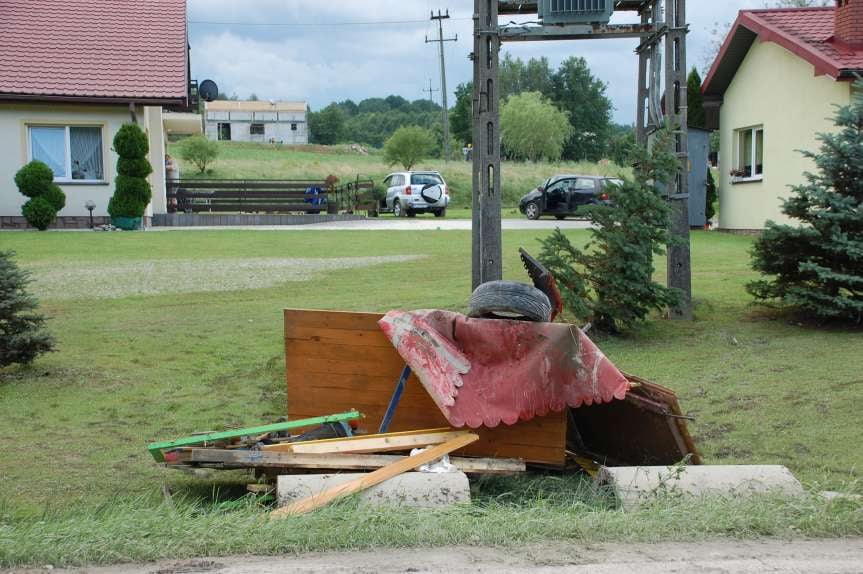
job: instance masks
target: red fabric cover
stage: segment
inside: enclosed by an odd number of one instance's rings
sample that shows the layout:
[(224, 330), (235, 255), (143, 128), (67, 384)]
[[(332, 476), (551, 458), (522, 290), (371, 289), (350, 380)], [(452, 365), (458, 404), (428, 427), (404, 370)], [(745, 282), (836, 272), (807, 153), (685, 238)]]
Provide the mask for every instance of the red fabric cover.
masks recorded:
[(453, 312), (437, 310), (424, 310), (410, 312), (392, 311), (379, 321), (381, 328), (432, 397), (453, 427), (496, 427), (500, 422), (509, 425), (566, 408), (624, 399), (629, 386), (627, 379), (578, 328), (570, 325), (493, 319), (475, 319)]

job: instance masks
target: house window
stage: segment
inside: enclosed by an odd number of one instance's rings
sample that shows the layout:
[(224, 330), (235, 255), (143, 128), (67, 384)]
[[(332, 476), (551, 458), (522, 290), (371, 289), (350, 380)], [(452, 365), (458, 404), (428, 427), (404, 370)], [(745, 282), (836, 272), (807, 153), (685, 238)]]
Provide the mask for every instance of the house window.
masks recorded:
[(265, 131), (264, 124), (262, 123), (250, 123), (250, 135), (264, 135)]
[(52, 170), (57, 181), (62, 182), (74, 181), (91, 182), (104, 182), (102, 128), (98, 126), (44, 126), (28, 125), (29, 155), (30, 160), (38, 160), (47, 164)]
[(764, 147), (764, 130), (762, 125), (749, 128), (741, 129), (735, 131), (736, 163), (733, 172), (733, 181), (745, 181), (762, 180), (764, 171), (763, 159)]
[(291, 131), (297, 131), (297, 125), (296, 123), (292, 123), (291, 126)]
[(222, 140), (231, 141), (231, 123), (218, 123), (217, 128), (218, 136), (218, 140)]

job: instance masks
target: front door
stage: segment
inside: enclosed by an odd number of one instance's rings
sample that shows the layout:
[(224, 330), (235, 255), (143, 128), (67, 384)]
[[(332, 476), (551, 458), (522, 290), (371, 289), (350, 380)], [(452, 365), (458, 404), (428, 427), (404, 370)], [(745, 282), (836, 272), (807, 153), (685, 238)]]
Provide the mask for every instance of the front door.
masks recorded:
[(231, 141), (231, 124), (226, 122), (224, 123), (218, 123), (218, 139), (220, 140)]
[(568, 207), (569, 197), (568, 189), (572, 184), (572, 180), (566, 179), (555, 182), (545, 190), (545, 207), (544, 212), (551, 214), (564, 213), (568, 212)]

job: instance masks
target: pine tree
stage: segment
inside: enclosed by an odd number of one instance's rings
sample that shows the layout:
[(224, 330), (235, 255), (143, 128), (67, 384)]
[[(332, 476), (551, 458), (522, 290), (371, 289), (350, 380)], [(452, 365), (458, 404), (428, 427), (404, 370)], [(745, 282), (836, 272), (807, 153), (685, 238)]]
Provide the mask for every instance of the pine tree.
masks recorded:
[(694, 66), (688, 77), (687, 83), (688, 101), (687, 105), (688, 123), (689, 127), (706, 128), (706, 117), (703, 105), (702, 84), (702, 80), (697, 70)]
[(820, 153), (803, 152), (817, 165), (817, 173), (805, 173), (807, 183), (794, 187), (791, 196), (784, 203), (782, 212), (801, 223), (797, 226), (781, 225), (768, 221), (764, 232), (752, 249), (752, 267), (769, 278), (748, 284), (747, 289), (759, 302), (775, 301), (815, 318), (845, 320), (863, 324), (863, 92), (863, 82), (857, 82), (851, 106), (840, 107), (835, 116), (836, 132), (818, 135), (821, 144)]
[(14, 253), (10, 251), (0, 251), (0, 368), (14, 363), (26, 364), (31, 362), (40, 354), (53, 350), (55, 345), (53, 337), (43, 329), (46, 317), (33, 312), (37, 307), (37, 301), (27, 292), (26, 287), (29, 281), (28, 273), (19, 269), (12, 258)]
[(617, 333), (643, 321), (652, 310), (663, 310), (680, 304), (681, 293), (654, 282), (654, 255), (665, 255), (665, 246), (672, 240), (669, 232), (670, 208), (656, 187), (657, 183), (668, 183), (678, 167), (677, 160), (669, 151), (671, 133), (666, 130), (659, 133), (649, 154), (643, 147), (635, 147), (636, 166), (634, 177), (609, 190), (611, 205), (595, 205), (586, 210), (594, 223), (589, 244), (582, 250), (575, 248), (559, 230), (541, 242), (543, 247), (539, 258), (558, 280), (566, 306), (578, 319), (591, 321), (596, 328), (607, 333)]

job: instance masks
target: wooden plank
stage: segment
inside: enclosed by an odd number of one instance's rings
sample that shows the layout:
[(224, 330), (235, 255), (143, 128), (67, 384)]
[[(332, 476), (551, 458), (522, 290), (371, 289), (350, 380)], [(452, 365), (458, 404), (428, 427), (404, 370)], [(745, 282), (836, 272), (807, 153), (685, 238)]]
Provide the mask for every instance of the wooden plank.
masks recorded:
[(367, 331), (339, 329), (332, 329), (317, 327), (308, 327), (292, 325), (286, 325), (285, 332), (286, 341), (291, 343), (300, 341), (322, 343), (326, 345), (333, 344), (339, 344), (343, 345), (379, 347), (391, 349), (392, 345), (388, 340), (377, 333)]
[(261, 448), (265, 451), (287, 452), (313, 454), (335, 454), (339, 453), (358, 454), (409, 450), (414, 448), (440, 444), (465, 435), (468, 431), (456, 431), (452, 429), (395, 433), (380, 435), (363, 436), (315, 441), (308, 441), (267, 445)]
[(361, 491), (381, 483), (389, 479), (409, 471), (423, 464), (427, 464), (478, 440), (478, 435), (469, 433), (428, 449), (422, 452), (376, 470), (364, 476), (340, 485), (335, 486), (313, 496), (294, 502), (289, 505), (271, 512), (270, 516), (276, 518), (288, 516), (296, 516), (308, 513), (328, 504), (335, 500)]
[(158, 463), (164, 461), (163, 450), (179, 447), (237, 438), (244, 436), (294, 429), (334, 422), (353, 420), (363, 417), (361, 413), (353, 410), (349, 412), (311, 418), (294, 420), (285, 422), (233, 430), (201, 434), (170, 441), (151, 443), (147, 448)]
[[(299, 454), (274, 451), (231, 450), (204, 448), (187, 448), (176, 452), (176, 460), (172, 462), (172, 466), (195, 464), (216, 464), (225, 469), (262, 468), (332, 470), (374, 470), (405, 459), (407, 455), (347, 454), (330, 455), (322, 454)], [(512, 474), (526, 471), (524, 460), (509, 459), (450, 457), (450, 463), (463, 472), (470, 474)], [(190, 465), (183, 468), (195, 468)]]
[(344, 329), (369, 331), (374, 333), (385, 341), (389, 341), (376, 323), (384, 316), (379, 313), (371, 313), (336, 311), (295, 309), (284, 309), (285, 325), (313, 327), (319, 327), (331, 329)]

